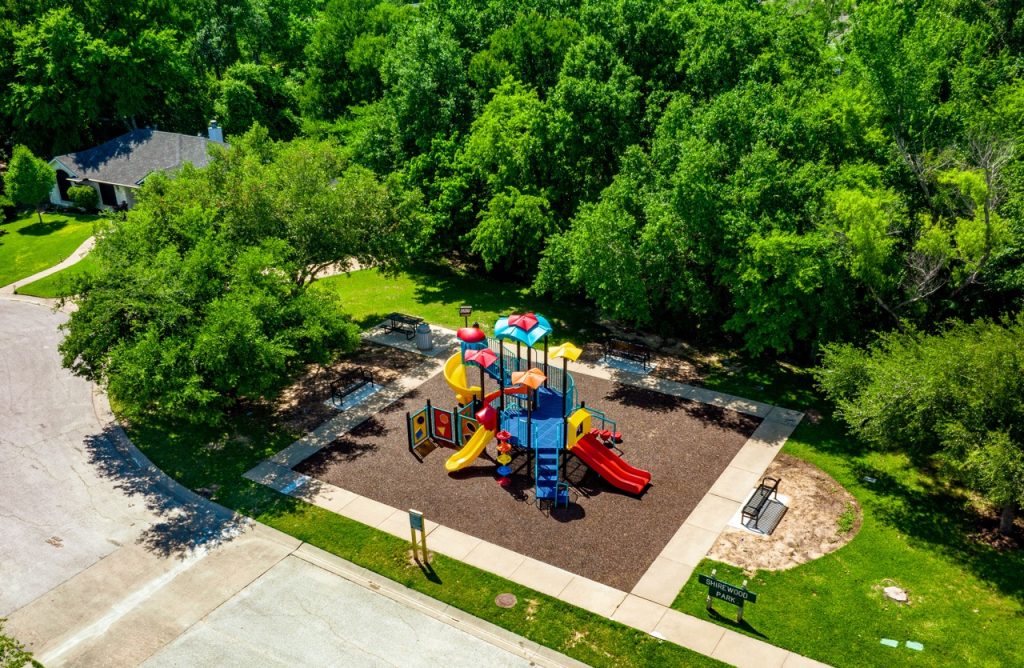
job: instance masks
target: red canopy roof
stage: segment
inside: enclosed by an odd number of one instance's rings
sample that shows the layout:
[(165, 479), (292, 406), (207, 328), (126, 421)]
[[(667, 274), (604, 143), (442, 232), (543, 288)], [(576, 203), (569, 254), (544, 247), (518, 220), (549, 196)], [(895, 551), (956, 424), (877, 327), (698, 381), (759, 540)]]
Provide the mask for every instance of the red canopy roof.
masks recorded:
[(531, 312), (519, 315), (513, 314), (508, 317), (508, 323), (510, 326), (514, 326), (525, 332), (528, 332), (534, 328), (539, 322), (536, 316)]
[(483, 349), (466, 351), (464, 358), (465, 361), (476, 363), (482, 367), (486, 368), (497, 362), (497, 355), (489, 349), (485, 348)]
[(458, 329), (457, 336), (459, 340), (469, 343), (476, 343), (482, 341), (487, 337), (481, 329), (473, 327), (464, 327)]

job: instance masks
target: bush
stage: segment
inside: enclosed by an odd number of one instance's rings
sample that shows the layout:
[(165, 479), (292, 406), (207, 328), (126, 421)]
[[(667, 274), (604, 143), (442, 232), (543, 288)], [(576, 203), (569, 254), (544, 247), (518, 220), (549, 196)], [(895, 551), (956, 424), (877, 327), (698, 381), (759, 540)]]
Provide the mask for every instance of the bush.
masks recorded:
[(69, 200), (73, 202), (77, 208), (91, 212), (98, 208), (99, 200), (97, 191), (90, 186), (71, 186), (67, 192)]
[(14, 219), (18, 209), (11, 199), (0, 192), (0, 222), (7, 222)]

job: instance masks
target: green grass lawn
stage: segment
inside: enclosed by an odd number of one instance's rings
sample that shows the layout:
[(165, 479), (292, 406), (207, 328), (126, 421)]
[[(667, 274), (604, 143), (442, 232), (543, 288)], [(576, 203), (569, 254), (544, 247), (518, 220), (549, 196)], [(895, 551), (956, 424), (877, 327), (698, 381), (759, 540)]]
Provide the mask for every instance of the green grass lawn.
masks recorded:
[[(138, 422), (129, 428), (130, 438), (157, 466), (189, 488), (217, 488), (214, 499), (220, 503), (425, 594), (595, 666), (719, 666), (723, 664), (544, 595), (442, 555), (435, 555), (431, 572), (425, 573), (408, 558), (408, 542), (315, 506), (294, 499), (242, 478), (242, 474), (260, 461), (287, 446), (297, 435), (276, 430), (268, 417), (255, 413), (233, 419), (228, 430), (214, 430), (161, 421)], [(515, 594), (520, 602), (512, 609), (501, 609), (494, 604), (494, 598), (505, 591)]]
[(469, 323), (477, 321), (490, 333), (499, 315), (535, 310), (548, 318), (554, 328), (551, 343), (556, 344), (569, 339), (577, 343), (598, 338), (603, 330), (594, 323), (595, 316), (590, 306), (578, 308), (533, 296), (523, 287), (478, 276), (427, 270), (410, 271), (393, 278), (384, 277), (375, 268), (323, 279), (316, 284), (321, 288), (334, 290), (340, 295), (347, 311), (361, 327), (366, 328), (379, 323), (387, 313), (400, 312), (423, 318), (433, 324), (454, 328), (463, 326), (464, 320), (458, 314), (459, 305), (468, 304), (475, 307)]
[(90, 254), (77, 263), (60, 271), (20, 287), (15, 291), (19, 294), (45, 298), (56, 298), (62, 295), (70, 281), (75, 277), (96, 271), (97, 266), (95, 258)]
[(0, 225), (0, 286), (7, 285), (57, 264), (71, 255), (93, 232), (93, 222), (99, 217), (82, 215), (44, 213), (40, 224), (37, 214), (33, 213), (22, 216), (11, 222)]
[[(1012, 665), (1019, 663), (1014, 639), (1024, 630), (1024, 558), (1019, 551), (1000, 553), (970, 539), (978, 519), (968, 499), (956, 489), (946, 487), (904, 456), (866, 452), (845, 433), (816, 394), (807, 370), (777, 362), (752, 363), (736, 355), (726, 355), (726, 365), (712, 370), (704, 384), (721, 391), (802, 410), (814, 409), (823, 415), (815, 424), (805, 417), (784, 450), (823, 468), (856, 496), (863, 509), (863, 526), (850, 544), (821, 559), (784, 572), (752, 574), (749, 586), (760, 598), (747, 609), (742, 627), (730, 621), (734, 610), (720, 601), (717, 606), (726, 616), (711, 620), (782, 647), (840, 666), (925, 665)], [(242, 479), (242, 472), (288, 444), (297, 434), (280, 433), (267, 416), (251, 415), (232, 420), (229, 431), (214, 432), (166, 422), (137, 423), (129, 430), (132, 438), (162, 469), (191, 488), (218, 486), (217, 501), (404, 584), (595, 666), (707, 665), (708, 659), (439, 555), (431, 575), (408, 563), (406, 542)], [(403, 311), (452, 328), (461, 324), (456, 307), (464, 302), (476, 306), (474, 317), (489, 327), (498, 314), (531, 308), (546, 314), (580, 344), (589, 339), (588, 312), (533, 299), (521, 289), (472, 277), (414, 272), (389, 280), (372, 270), (324, 280), (319, 288), (338, 290), (355, 319), (366, 327), (391, 311)], [(696, 583), (696, 573), (673, 606), (703, 619), (705, 589)], [(908, 590), (912, 603), (902, 607), (883, 598), (881, 587), (894, 583)], [(729, 566), (705, 561), (697, 572), (718, 568), (720, 577), (739, 584), (745, 576)], [(505, 611), (492, 604), (495, 594), (508, 590), (527, 603)], [(882, 638), (924, 643), (924, 652), (879, 645)], [(863, 481), (865, 475), (878, 479), (873, 485)]]
[[(735, 608), (719, 601), (715, 608), (723, 614), (712, 621), (837, 666), (921, 665), (926, 666), (1003, 666), (1020, 664), (1019, 650), (1011, 640), (1024, 633), (1024, 555), (1019, 551), (999, 552), (969, 538), (979, 521), (968, 498), (957, 489), (945, 486), (904, 455), (867, 452), (848, 436), (812, 392), (806, 372), (780, 366), (762, 365), (708, 379), (717, 389), (802, 409), (814, 407), (826, 415), (816, 425), (805, 418), (783, 450), (812, 463), (829, 473), (858, 499), (864, 514), (863, 527), (852, 542), (830, 555), (787, 571), (744, 574), (738, 569), (705, 559), (676, 600), (674, 607), (700, 618), (710, 618), (704, 607), (707, 588), (698, 584), (696, 576), (717, 567), (719, 577), (737, 585), (750, 576), (748, 587), (759, 595), (757, 603), (746, 607), (743, 626), (734, 624)], [(894, 583), (910, 592), (911, 604), (902, 606), (884, 598), (882, 588)], [(925, 649), (920, 653), (902, 645), (907, 640), (922, 642)], [(899, 649), (880, 645), (882, 637), (901, 641)], [(862, 480), (866, 476), (877, 479), (873, 484)]]

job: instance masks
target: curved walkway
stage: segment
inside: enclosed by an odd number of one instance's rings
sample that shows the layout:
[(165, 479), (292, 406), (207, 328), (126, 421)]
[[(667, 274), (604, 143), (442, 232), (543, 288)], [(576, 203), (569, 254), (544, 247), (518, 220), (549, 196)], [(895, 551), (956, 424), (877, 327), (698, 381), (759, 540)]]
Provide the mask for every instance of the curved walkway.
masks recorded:
[(0, 295), (13, 295), (19, 287), (26, 285), (63, 270), (79, 262), (91, 251), (94, 246), (96, 241), (96, 237), (89, 237), (65, 260), (54, 266), (4, 286), (0, 287)]
[(0, 507), (0, 615), (10, 617), (5, 630), (26, 644), (44, 665), (211, 665), (253, 663), (264, 665), (433, 665), (472, 666), (579, 665), (573, 661), (415, 593), (274, 530), (239, 516), (186, 490), (154, 467), (113, 424), (102, 394), (61, 368), (57, 348), (66, 314), (9, 294), (0, 298)]

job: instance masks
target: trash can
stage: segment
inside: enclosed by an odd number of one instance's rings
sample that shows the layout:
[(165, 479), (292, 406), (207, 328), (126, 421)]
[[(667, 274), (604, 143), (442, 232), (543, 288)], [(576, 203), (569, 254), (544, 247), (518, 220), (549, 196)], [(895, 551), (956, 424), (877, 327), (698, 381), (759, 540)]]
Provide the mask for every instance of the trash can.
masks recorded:
[(432, 339), (432, 332), (429, 325), (426, 323), (421, 323), (416, 328), (416, 342), (417, 348), (421, 351), (426, 351), (431, 350), (433, 346)]

